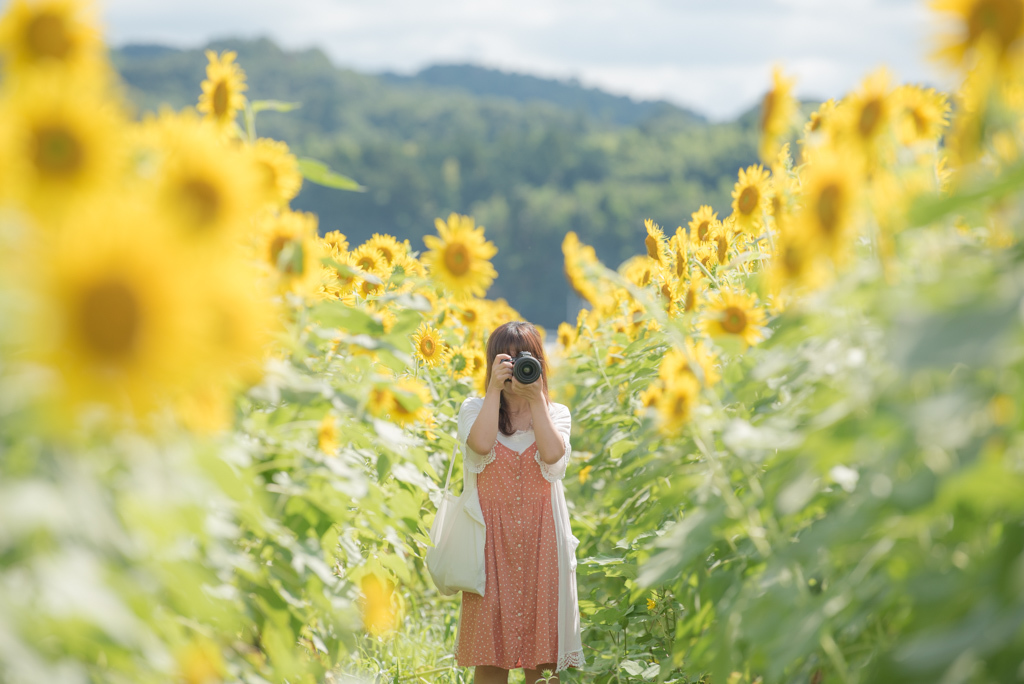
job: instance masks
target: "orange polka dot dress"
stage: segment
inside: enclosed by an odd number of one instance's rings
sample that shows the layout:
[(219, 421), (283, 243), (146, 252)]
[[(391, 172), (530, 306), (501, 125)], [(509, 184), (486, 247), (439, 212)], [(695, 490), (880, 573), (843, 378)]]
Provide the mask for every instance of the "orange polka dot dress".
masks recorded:
[(496, 441), (493, 461), (477, 476), (479, 499), (487, 529), (485, 548), (487, 583), (484, 597), (464, 591), (457, 642), (457, 662), (459, 666), (492, 665), (507, 669), (537, 669), (540, 665), (557, 663), (558, 657), (558, 564), (554, 518), (551, 503), (551, 483), (543, 477), (535, 458), (536, 442), (520, 453)]

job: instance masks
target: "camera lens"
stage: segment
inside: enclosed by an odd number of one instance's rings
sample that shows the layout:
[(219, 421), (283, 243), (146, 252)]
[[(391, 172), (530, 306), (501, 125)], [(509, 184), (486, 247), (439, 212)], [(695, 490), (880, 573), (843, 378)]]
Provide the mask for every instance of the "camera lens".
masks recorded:
[(539, 360), (534, 357), (528, 352), (520, 352), (513, 365), (513, 375), (517, 381), (523, 384), (529, 384), (534, 382), (541, 376), (541, 368)]

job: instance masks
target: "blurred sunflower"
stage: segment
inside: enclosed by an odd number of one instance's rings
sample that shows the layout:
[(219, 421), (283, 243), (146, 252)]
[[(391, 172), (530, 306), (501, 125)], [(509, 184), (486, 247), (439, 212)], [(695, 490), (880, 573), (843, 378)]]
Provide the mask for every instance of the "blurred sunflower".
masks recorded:
[(896, 89), (894, 96), (897, 102), (897, 109), (899, 116), (897, 122), (897, 131), (900, 141), (907, 146), (922, 142), (934, 142), (939, 138), (947, 125), (950, 106), (947, 97), (943, 93), (913, 85), (903, 85)]
[(379, 418), (385, 418), (391, 411), (395, 403), (395, 398), (388, 384), (379, 384), (371, 387), (367, 399), (367, 411), (373, 416)]
[(5, 58), (6, 74), (15, 79), (25, 71), (39, 67), (58, 67), (67, 72), (79, 72), (77, 76), (88, 76), (81, 71), (92, 70), (104, 63), (101, 57), (102, 45), (92, 17), (85, 4), (77, 0), (13, 0), (0, 20), (0, 50)]
[(339, 256), (348, 251), (349, 245), (348, 241), (345, 235), (339, 231), (335, 230), (327, 233), (321, 237), (327, 248), (328, 253), (333, 257)]
[(968, 55), (982, 49), (991, 49), (1001, 63), (1005, 63), (1008, 57), (1021, 47), (1021, 39), (1024, 34), (1024, 2), (1020, 0), (931, 0), (930, 5), (936, 11), (954, 15), (959, 21), (958, 32), (944, 36), (944, 44), (934, 56), (947, 61), (968, 68), (972, 65), (966, 60)]
[(822, 103), (816, 111), (811, 113), (808, 120), (804, 126), (803, 137), (798, 141), (802, 148), (814, 147), (822, 143), (831, 127), (829, 122), (834, 114), (836, 107), (835, 99), (830, 99)]
[(717, 222), (711, 234), (711, 242), (714, 244), (716, 257), (718, 264), (723, 265), (726, 263), (731, 249), (733, 245), (733, 235), (730, 227), (727, 223), (721, 222)]
[(416, 280), (424, 278), (426, 274), (422, 264), (416, 259), (406, 253), (399, 253), (394, 259), (391, 265), (389, 278), (392, 284), (396, 286), (398, 290), (403, 292), (410, 291), (415, 288), (417, 284)]
[(688, 337), (685, 341), (685, 349), (671, 348), (666, 352), (659, 365), (659, 377), (667, 386), (680, 376), (688, 374), (697, 378), (694, 367), (700, 368), (704, 385), (710, 387), (717, 383), (722, 378), (715, 365), (717, 361), (714, 350), (702, 339), (698, 344)]
[(698, 210), (691, 215), (691, 219), (688, 225), (690, 238), (694, 245), (700, 245), (705, 243), (710, 239), (709, 234), (710, 228), (713, 222), (717, 220), (717, 213), (713, 211), (711, 207), (703, 204)]
[(669, 248), (672, 256), (673, 266), (673, 272), (677, 278), (684, 278), (688, 272), (689, 266), (687, 241), (687, 236), (685, 231), (682, 227), (678, 227), (676, 232), (669, 242)]
[(398, 612), (395, 607), (394, 583), (387, 579), (382, 579), (375, 574), (369, 573), (361, 579), (361, 590), (363, 595), (362, 606), (362, 617), (365, 630), (375, 636), (385, 635), (394, 631), (398, 625)]
[(777, 155), (780, 145), (780, 140), (789, 130), (797, 109), (797, 104), (792, 94), (794, 81), (783, 77), (782, 70), (776, 66), (773, 71), (773, 87), (763, 98), (759, 123), (760, 139), (759, 151), (762, 161), (768, 163)]
[(258, 180), (254, 166), (247, 161), (239, 149), (225, 144), (215, 128), (199, 119), (193, 112), (186, 110), (180, 113), (163, 112), (156, 118), (147, 119), (144, 125), (143, 146), (155, 151), (157, 168), (156, 191), (161, 211), (172, 220), (182, 238), (196, 245), (204, 245), (214, 252), (240, 244), (250, 229), (250, 221), (261, 203)]
[(770, 265), (769, 274), (769, 285), (772, 292), (778, 293), (788, 286), (798, 291), (815, 289), (824, 281), (826, 273), (812, 235), (808, 233), (804, 223), (787, 223), (785, 229), (781, 231), (776, 241), (775, 249)]
[(317, 439), (317, 446), (319, 450), (328, 455), (335, 455), (339, 445), (338, 421), (336, 416), (329, 412), (323, 417), (318, 428)]
[(431, 396), (428, 388), (422, 381), (408, 376), (403, 376), (393, 386), (394, 401), (390, 413), (390, 418), (394, 423), (403, 426), (421, 421), (431, 414), (430, 407)]
[(822, 154), (806, 167), (802, 180), (802, 207), (795, 219), (802, 223), (803, 235), (811, 239), (819, 251), (825, 253), (836, 263), (844, 261), (852, 247), (857, 218), (858, 203), (861, 192), (861, 180), (859, 167), (848, 158), (835, 154)]
[(443, 363), (446, 371), (454, 378), (468, 377), (472, 374), (475, 365), (472, 350), (464, 345), (457, 345), (446, 348), (444, 356)]
[(429, 367), (435, 367), (441, 363), (445, 355), (444, 346), (439, 331), (425, 322), (419, 326), (412, 338), (415, 356)]
[(653, 282), (657, 266), (653, 261), (645, 256), (634, 256), (627, 260), (620, 266), (619, 271), (626, 279), (639, 287), (645, 287), (649, 285)]
[(127, 125), (123, 114), (109, 102), (99, 99), (88, 89), (51, 74), (45, 74), (14, 88), (0, 106), (0, 119), (5, 123), (0, 129), (0, 166), (5, 177), (6, 191), (23, 201), (39, 218), (58, 220), (72, 202), (110, 186), (121, 174), (125, 158), (122, 131)]
[(150, 208), (131, 198), (104, 196), (83, 207), (55, 238), (46, 242), (45, 253), (26, 257), (24, 283), (38, 296), (38, 309), (31, 325), (34, 341), (26, 351), (57, 371), (61, 380), (56, 410), (49, 414), (58, 422), (68, 423), (80, 407), (94, 403), (106, 404), (118, 411), (142, 417), (188, 388), (206, 366), (207, 349), (200, 315), (203, 299), (197, 289), (207, 284), (201, 273), (196, 273), (193, 261), (174, 244), (167, 231), (160, 229), (160, 218)]
[(363, 271), (383, 278), (388, 272), (388, 263), (378, 249), (367, 242), (361, 245), (351, 252), (353, 262), (357, 267)]
[(568, 351), (571, 347), (577, 336), (577, 332), (575, 328), (566, 322), (562, 321), (559, 325), (557, 332), (558, 341), (563, 350)]
[(424, 241), (429, 250), (423, 257), (431, 275), (449, 290), (456, 298), (461, 299), (471, 296), (483, 296), (497, 275), (489, 260), (496, 254), (497, 249), (492, 242), (484, 240), (484, 227), (474, 227), (473, 218), (452, 213), (446, 223), (438, 219), (434, 222), (440, 236), (424, 236)]
[(592, 246), (581, 244), (575, 232), (569, 231), (563, 240), (562, 246), (564, 257), (564, 266), (566, 278), (575, 292), (597, 309), (601, 308), (605, 303), (606, 298), (595, 285), (588, 276), (587, 269), (600, 267), (600, 263)]
[(382, 235), (375, 232), (366, 243), (369, 247), (376, 249), (381, 255), (385, 262), (388, 266), (392, 265), (398, 258), (408, 255), (409, 251), (409, 246), (408, 241), (401, 243), (391, 235)]
[(322, 271), (320, 243), (317, 237), (317, 218), (315, 214), (286, 210), (275, 216), (267, 216), (262, 219), (260, 257), (261, 262), (273, 270), (279, 289), (300, 294), (312, 294), (319, 288)]
[(490, 322), (486, 305), (482, 300), (469, 299), (456, 303), (454, 310), (455, 315), (471, 333), (475, 334), (483, 332), (489, 328)]
[(760, 165), (753, 165), (738, 171), (738, 179), (732, 192), (732, 216), (736, 223), (736, 228), (745, 233), (755, 233), (763, 227), (764, 213), (770, 208), (767, 195), (769, 173)]
[(700, 386), (693, 374), (683, 374), (666, 383), (657, 398), (656, 408), (660, 417), (659, 427), (663, 433), (670, 435), (676, 434), (689, 422), (699, 397)]
[(895, 99), (891, 96), (890, 77), (889, 73), (884, 67), (869, 75), (862, 83), (860, 89), (848, 95), (841, 103), (833, 120), (836, 138), (839, 142), (848, 144), (854, 152), (865, 155), (870, 159), (877, 155), (879, 144), (883, 142), (893, 123), (895, 107)]
[(661, 228), (650, 219), (645, 219), (645, 227), (647, 234), (645, 238), (645, 245), (648, 258), (656, 262), (658, 266), (665, 266), (668, 261), (668, 256), (665, 237)]
[(303, 180), (296, 157), (290, 152), (286, 143), (272, 139), (260, 138), (254, 143), (246, 148), (261, 180), (259, 187), (262, 202), (276, 206), (286, 205), (299, 193)]
[(765, 315), (763, 310), (757, 306), (757, 295), (739, 290), (726, 289), (718, 292), (710, 301), (700, 323), (701, 331), (712, 337), (732, 336), (738, 338), (747, 346), (756, 344), (764, 338)]
[(219, 57), (212, 49), (205, 52), (208, 61), (206, 72), (207, 78), (201, 84), (202, 92), (200, 96), (197, 109), (217, 125), (221, 131), (234, 131), (237, 112), (245, 107), (245, 97), (243, 93), (247, 89), (245, 73), (235, 61), (237, 53), (233, 51), (224, 51)]

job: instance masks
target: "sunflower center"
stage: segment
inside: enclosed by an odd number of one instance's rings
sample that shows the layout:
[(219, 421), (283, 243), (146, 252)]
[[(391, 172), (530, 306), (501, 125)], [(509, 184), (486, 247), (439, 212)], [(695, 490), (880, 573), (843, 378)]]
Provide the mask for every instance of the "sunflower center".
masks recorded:
[(466, 357), (461, 354), (457, 354), (452, 357), (451, 362), (451, 367), (456, 371), (462, 371), (466, 369), (468, 365), (468, 361)]
[(182, 183), (179, 190), (179, 197), (181, 209), (191, 227), (197, 230), (206, 230), (216, 220), (220, 212), (221, 198), (216, 188), (206, 180), (198, 178), (191, 178)]
[(444, 257), (445, 266), (449, 272), (458, 277), (464, 275), (469, 271), (471, 262), (471, 256), (465, 244), (458, 243), (450, 244), (445, 248)]
[(748, 215), (754, 212), (758, 205), (760, 198), (760, 192), (756, 187), (748, 185), (744, 188), (739, 197), (737, 205), (740, 213)]
[(921, 110), (916, 107), (910, 110), (910, 115), (914, 123), (916, 132), (919, 136), (923, 136), (927, 133), (929, 126), (929, 119)]
[(381, 253), (386, 263), (390, 265), (393, 262), (396, 255), (390, 248), (378, 246), (378, 249)]
[(879, 125), (882, 115), (883, 104), (881, 98), (873, 98), (864, 104), (860, 111), (860, 115), (858, 119), (858, 131), (861, 136), (865, 138), (871, 137), (875, 132)]
[(42, 11), (30, 20), (26, 28), (25, 36), (28, 49), (34, 58), (51, 58), (63, 60), (67, 58), (72, 48), (72, 43), (65, 20), (62, 16), (52, 12)]
[(77, 326), (82, 343), (94, 356), (106, 361), (113, 361), (129, 355), (137, 344), (142, 322), (141, 308), (134, 292), (123, 283), (116, 280), (109, 280), (94, 284), (80, 295)]
[(746, 329), (747, 323), (747, 317), (743, 309), (735, 306), (729, 306), (724, 310), (721, 323), (722, 328), (728, 333), (733, 334), (740, 334)]
[(212, 98), (212, 106), (215, 116), (220, 117), (226, 117), (228, 113), (230, 98), (230, 92), (226, 80), (220, 80), (215, 87)]
[(37, 129), (34, 138), (34, 162), (37, 169), (47, 175), (63, 177), (68, 177), (74, 175), (81, 169), (84, 159), (84, 151), (81, 143), (70, 130), (58, 126), (51, 126)]
[(717, 256), (719, 263), (724, 263), (725, 261), (729, 246), (728, 241), (725, 236), (720, 235), (716, 237), (717, 247)]
[(1001, 47), (1005, 50), (1018, 38), (1024, 25), (1024, 8), (1018, 0), (980, 0), (974, 4), (967, 21), (968, 27), (968, 43), (973, 44), (984, 34), (992, 34), (998, 38)]
[(420, 347), (421, 352), (423, 356), (428, 358), (432, 356), (436, 350), (436, 346), (433, 340), (429, 337), (425, 337), (421, 342)]
[(645, 239), (645, 244), (648, 257), (660, 262), (660, 254), (657, 239), (649, 233)]
[(696, 301), (696, 291), (691, 287), (687, 289), (684, 300), (684, 311), (688, 312), (692, 311), (695, 307)]
[(466, 310), (463, 314), (463, 320), (468, 323), (473, 323), (477, 321), (477, 312), (470, 310)]
[(290, 240), (287, 236), (281, 235), (276, 235), (270, 243), (269, 250), (270, 263), (277, 267), (279, 258), (281, 253)]
[(697, 230), (697, 236), (698, 240), (703, 241), (707, 240), (707, 236), (710, 225), (709, 221), (705, 220), (698, 225)]
[(365, 255), (356, 262), (360, 269), (366, 271), (371, 271), (375, 269), (376, 265), (376, 261), (370, 255)]
[(640, 281), (641, 286), (646, 286), (650, 283), (652, 275), (650, 269), (644, 269), (641, 278), (641, 283)]
[(830, 183), (823, 188), (816, 203), (816, 211), (819, 224), (824, 232), (829, 235), (834, 235), (840, 219), (840, 212), (842, 200), (842, 190), (837, 183)]

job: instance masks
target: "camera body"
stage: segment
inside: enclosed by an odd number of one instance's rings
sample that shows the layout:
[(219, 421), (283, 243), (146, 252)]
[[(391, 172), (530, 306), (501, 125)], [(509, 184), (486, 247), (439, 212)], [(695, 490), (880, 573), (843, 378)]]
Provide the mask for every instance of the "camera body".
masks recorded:
[(520, 351), (517, 355), (513, 362), (512, 374), (515, 379), (522, 384), (530, 384), (538, 380), (541, 376), (541, 362), (528, 351)]

